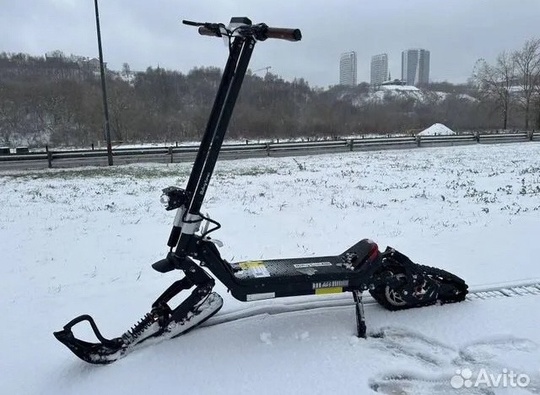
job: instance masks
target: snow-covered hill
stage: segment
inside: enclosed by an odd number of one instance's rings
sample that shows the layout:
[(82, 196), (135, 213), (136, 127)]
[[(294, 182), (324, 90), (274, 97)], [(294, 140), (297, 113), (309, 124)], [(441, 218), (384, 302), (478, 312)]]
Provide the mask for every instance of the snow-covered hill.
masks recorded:
[[(392, 313), (370, 304), (366, 309), (369, 339), (356, 339), (353, 305), (330, 306), (323, 302), (348, 295), (294, 298), (244, 303), (234, 300), (220, 284), (215, 289), (226, 299), (222, 311), (205, 326), (172, 341), (145, 348), (112, 365), (100, 368), (82, 363), (51, 336), (76, 314), (91, 313), (107, 337), (122, 333), (148, 310), (154, 298), (179, 277), (176, 273), (158, 274), (149, 265), (164, 256), (173, 215), (158, 204), (162, 187), (184, 184), (190, 167), (186, 164), (142, 165), (0, 174), (0, 312), (3, 322), (0, 394), (142, 394), (155, 393), (220, 394), (318, 394), (333, 392), (365, 394), (532, 394), (540, 392), (540, 317), (537, 313), (540, 297), (532, 295), (480, 300)], [(405, 151), (368, 152), (295, 158), (273, 158), (219, 162), (204, 209), (223, 226), (214, 236), (223, 241), (222, 256), (232, 260), (337, 254), (363, 237), (373, 237), (381, 246), (392, 245), (416, 261), (444, 268), (465, 278), (473, 288), (479, 285), (540, 278), (538, 234), (540, 230), (540, 159), (538, 142), (500, 145), (452, 147)], [(303, 302), (315, 308), (291, 312), (276, 306)], [(511, 375), (520, 376), (520, 386), (511, 386)], [(239, 318), (226, 323), (220, 318), (232, 314)], [(477, 384), (483, 373), (492, 381)], [(258, 313), (241, 316), (247, 308)]]
[[(414, 100), (420, 103), (436, 103), (444, 100), (453, 95), (449, 93), (420, 89), (416, 87), (405, 85), (385, 85), (374, 91), (360, 95), (353, 99), (353, 104), (360, 105), (370, 102), (383, 103), (393, 100)], [(462, 100), (472, 102), (477, 102), (477, 99), (467, 94), (458, 94), (453, 97)]]

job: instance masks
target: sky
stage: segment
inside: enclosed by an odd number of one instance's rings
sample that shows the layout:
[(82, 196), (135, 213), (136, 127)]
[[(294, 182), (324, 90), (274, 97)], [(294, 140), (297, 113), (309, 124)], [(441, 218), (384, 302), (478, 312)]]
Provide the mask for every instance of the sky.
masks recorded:
[[(358, 81), (368, 81), (371, 56), (381, 53), (388, 53), (390, 72), (393, 78), (401, 77), (401, 51), (410, 48), (424, 48), (431, 52), (430, 81), (465, 82), (471, 75), (476, 61), (482, 57), (491, 63), (501, 51), (516, 51), (529, 39), (540, 36), (537, 26), (540, 19), (540, 0), (379, 0), (375, 2), (364, 0), (309, 0), (295, 1), (273, 0), (185, 0), (181, 1), (165, 0), (103, 0), (99, 3), (104, 59), (111, 69), (121, 70), (123, 63), (128, 63), (133, 71), (142, 71), (151, 66), (187, 72), (194, 67), (207, 66), (224, 67), (228, 51), (220, 39), (198, 36), (196, 29), (181, 24), (182, 19), (206, 22), (228, 22), (231, 16), (247, 16), (255, 23), (264, 22), (270, 26), (301, 28), (303, 40), (295, 43), (278, 40), (269, 40), (257, 45), (250, 66), (254, 70), (271, 67), (270, 71), (288, 80), (303, 77), (313, 86), (325, 87), (339, 83), (339, 54), (356, 50), (358, 58)], [(0, 51), (42, 55), (46, 52), (60, 49), (63, 53), (91, 57), (98, 56), (93, 0), (0, 0)]]

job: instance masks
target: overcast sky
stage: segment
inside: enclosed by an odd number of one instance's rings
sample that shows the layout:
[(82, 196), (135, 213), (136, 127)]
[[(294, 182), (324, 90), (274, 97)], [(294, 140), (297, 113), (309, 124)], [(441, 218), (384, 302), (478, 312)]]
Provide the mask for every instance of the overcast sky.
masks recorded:
[[(269, 40), (257, 45), (250, 66), (252, 70), (269, 66), (272, 72), (285, 78), (304, 77), (311, 85), (324, 87), (338, 83), (340, 53), (355, 50), (358, 56), (358, 81), (369, 81), (370, 56), (387, 52), (392, 78), (400, 78), (401, 51), (408, 48), (424, 48), (431, 52), (430, 80), (435, 81), (466, 82), (478, 58), (484, 58), (490, 63), (501, 51), (519, 49), (527, 39), (540, 36), (540, 0), (260, 0), (100, 0), (100, 11), (104, 57), (110, 68), (120, 70), (123, 63), (128, 63), (132, 70), (144, 70), (150, 65), (186, 72), (196, 66), (223, 66), (228, 52), (220, 39), (198, 36), (196, 29), (181, 24), (182, 19), (215, 22), (228, 22), (231, 16), (249, 16), (254, 23), (264, 22), (271, 26), (301, 28), (303, 40), (296, 43), (278, 40)], [(22, 52), (37, 56), (53, 50), (60, 50), (67, 54), (97, 57), (94, 0), (0, 0), (0, 52)]]

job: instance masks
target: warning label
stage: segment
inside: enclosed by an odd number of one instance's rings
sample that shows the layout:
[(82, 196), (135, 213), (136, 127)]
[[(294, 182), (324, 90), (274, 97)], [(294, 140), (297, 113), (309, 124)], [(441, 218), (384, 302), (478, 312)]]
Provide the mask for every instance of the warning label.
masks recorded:
[(332, 266), (332, 263), (330, 262), (310, 262), (308, 263), (294, 264), (294, 267), (297, 269), (310, 268), (317, 267)]

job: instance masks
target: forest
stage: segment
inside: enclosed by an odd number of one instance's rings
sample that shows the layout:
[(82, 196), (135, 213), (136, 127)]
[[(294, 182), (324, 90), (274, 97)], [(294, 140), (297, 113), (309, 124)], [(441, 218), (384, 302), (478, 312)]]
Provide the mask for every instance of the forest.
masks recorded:
[[(269, 72), (262, 74), (248, 71), (229, 127), (228, 138), (240, 139), (323, 138), (368, 134), (414, 133), (439, 121), (455, 131), (477, 131), (503, 129), (540, 129), (540, 39), (530, 39), (517, 51), (500, 53), (493, 65), (479, 59), (467, 83), (432, 82), (413, 92), (375, 88), (364, 82), (352, 87), (335, 85), (327, 88), (312, 87), (302, 78), (289, 81)], [(104, 140), (103, 102), (98, 61), (56, 51), (43, 57), (19, 53), (0, 53), (0, 145), (10, 146), (23, 139), (31, 146), (88, 146)], [(127, 63), (120, 71), (105, 69), (112, 141), (131, 143), (196, 140), (202, 135), (221, 76), (221, 69), (214, 67), (198, 67), (186, 73), (155, 67), (136, 72), (132, 71)]]

